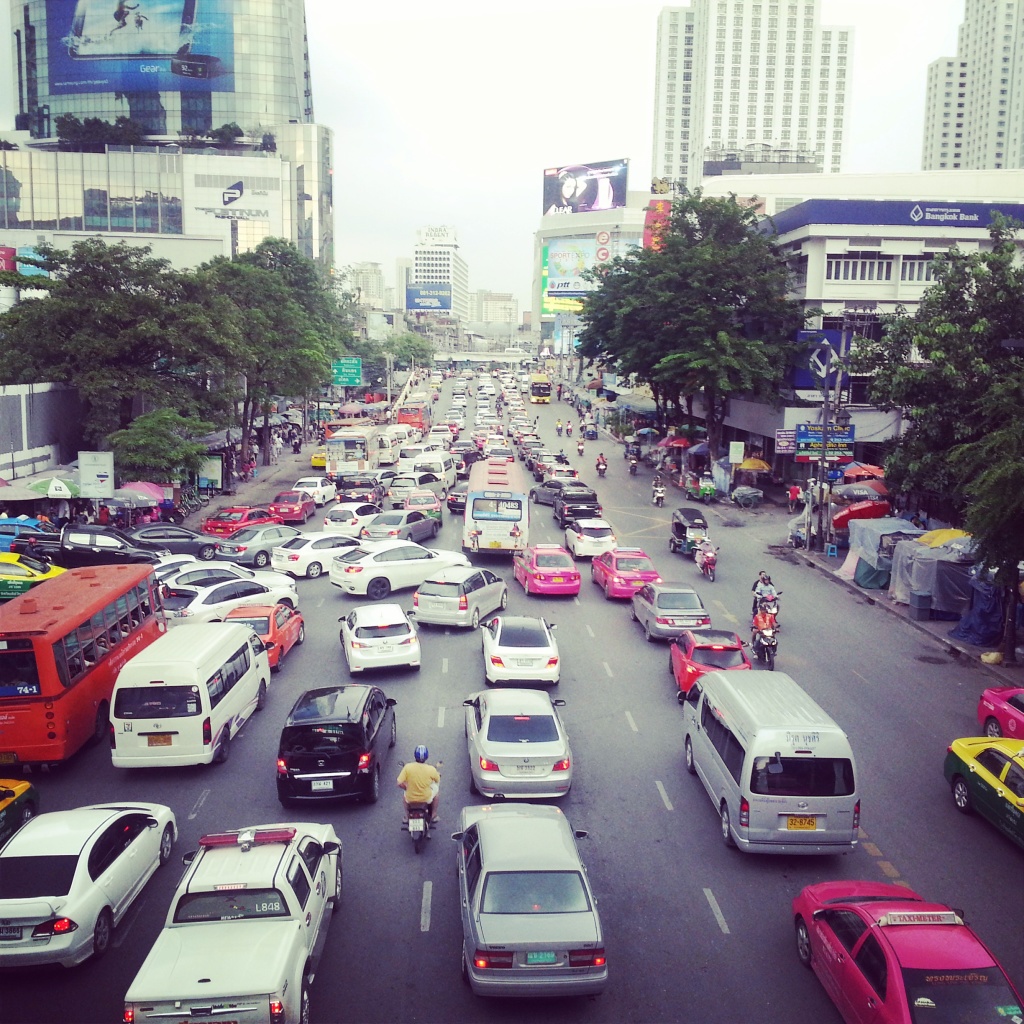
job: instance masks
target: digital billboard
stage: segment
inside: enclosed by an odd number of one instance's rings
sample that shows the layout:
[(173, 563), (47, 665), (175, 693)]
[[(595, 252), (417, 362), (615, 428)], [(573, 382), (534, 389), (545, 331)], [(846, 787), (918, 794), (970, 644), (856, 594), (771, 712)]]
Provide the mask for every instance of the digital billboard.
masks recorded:
[(659, 251), (662, 247), (662, 236), (669, 226), (671, 214), (671, 200), (659, 199), (652, 202), (646, 209), (643, 236), (643, 247)]
[(226, 0), (147, 0), (46, 0), (49, 89), (54, 94), (91, 92), (170, 91), (232, 91), (234, 51), (232, 4)]
[(451, 310), (452, 306), (452, 292), (451, 285), (447, 283), (423, 283), (416, 285), (408, 285), (406, 289), (406, 310), (428, 311)]
[(628, 159), (549, 168), (544, 171), (543, 188), (543, 212), (545, 216), (616, 209), (626, 206)]
[(563, 238), (551, 239), (548, 244), (548, 270), (547, 291), (548, 295), (578, 297), (595, 290), (597, 285), (583, 279), (582, 272), (597, 264), (597, 240), (593, 236), (585, 238)]

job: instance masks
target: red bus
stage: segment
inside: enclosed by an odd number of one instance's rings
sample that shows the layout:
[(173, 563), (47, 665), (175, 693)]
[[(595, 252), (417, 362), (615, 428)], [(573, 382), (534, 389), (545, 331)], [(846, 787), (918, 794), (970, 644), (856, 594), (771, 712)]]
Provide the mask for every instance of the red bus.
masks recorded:
[(90, 741), (102, 741), (107, 735), (110, 697), (121, 665), (167, 630), (151, 564), (129, 564), (87, 567), (70, 570), (0, 607), (0, 770), (13, 766), (55, 764), (65, 760)]
[(411, 402), (397, 407), (396, 424), (407, 424), (420, 430), (422, 437), (430, 430), (432, 419), (430, 403), (420, 402)]

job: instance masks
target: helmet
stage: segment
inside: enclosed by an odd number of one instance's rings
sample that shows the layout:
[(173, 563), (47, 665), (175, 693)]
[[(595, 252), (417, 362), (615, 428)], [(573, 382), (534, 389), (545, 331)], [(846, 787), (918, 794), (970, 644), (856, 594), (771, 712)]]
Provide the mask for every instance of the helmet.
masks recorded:
[(417, 745), (414, 751), (414, 757), (417, 763), (423, 763), (427, 761), (429, 756), (428, 748), (424, 745)]
[(762, 581), (767, 582), (771, 582), (771, 578), (765, 569), (759, 572), (759, 577)]

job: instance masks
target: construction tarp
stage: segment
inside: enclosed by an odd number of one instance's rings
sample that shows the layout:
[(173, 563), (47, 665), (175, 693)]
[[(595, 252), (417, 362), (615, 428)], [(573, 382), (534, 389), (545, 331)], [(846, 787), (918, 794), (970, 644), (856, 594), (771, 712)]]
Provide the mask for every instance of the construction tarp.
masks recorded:
[(970, 570), (974, 562), (971, 537), (963, 537), (937, 547), (930, 547), (916, 540), (905, 540), (898, 543), (894, 550), (889, 596), (899, 603), (910, 604), (910, 593), (931, 595), (931, 607), (933, 611), (963, 615), (968, 610), (970, 603)]
[(866, 562), (871, 568), (890, 570), (892, 566), (892, 550), (894, 543), (889, 539), (889, 535), (901, 534), (900, 539), (912, 539), (924, 532), (902, 520), (891, 516), (875, 519), (854, 519), (849, 522), (849, 552)]
[(977, 646), (996, 646), (1002, 638), (1004, 613), (1002, 589), (972, 575), (970, 579), (971, 599), (970, 609), (965, 612), (957, 626), (949, 632), (949, 636)]

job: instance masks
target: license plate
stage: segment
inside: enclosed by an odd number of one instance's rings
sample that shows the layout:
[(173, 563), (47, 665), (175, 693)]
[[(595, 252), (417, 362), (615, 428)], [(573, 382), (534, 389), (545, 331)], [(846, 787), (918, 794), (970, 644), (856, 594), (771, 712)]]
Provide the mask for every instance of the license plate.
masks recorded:
[(171, 734), (157, 734), (147, 736), (147, 745), (150, 747), (159, 747), (172, 745), (172, 738)]
[(552, 583), (563, 583), (564, 581), (564, 577), (553, 577)]
[(0, 752), (0, 764), (12, 764), (17, 763), (17, 755), (12, 752)]
[(524, 774), (531, 774), (536, 772), (538, 766), (534, 765), (521, 764), (516, 766), (517, 773)]
[(532, 659), (519, 659), (515, 661), (518, 668), (528, 668), (532, 667), (534, 663)]
[(557, 954), (553, 951), (531, 951), (526, 953), (526, 961), (527, 965), (554, 964), (558, 962)]
[(643, 580), (635, 580), (631, 582), (634, 587), (641, 587), (645, 584)]
[(410, 833), (417, 834), (423, 832), (425, 827), (425, 823), (423, 818), (411, 818), (409, 822), (409, 829)]
[(500, 548), (500, 541), (495, 540), (490, 542), (488, 546), (491, 548)]
[(803, 816), (787, 816), (787, 830), (801, 830), (812, 831), (816, 830), (816, 818), (812, 816), (811, 817)]
[(379, 645), (377, 649), (379, 653), (384, 654), (390, 654), (392, 651), (392, 647), (389, 645)]
[(0, 941), (15, 941), (22, 939), (22, 928), (19, 926), (0, 926)]
[(322, 791), (332, 791), (334, 787), (334, 781), (329, 779), (327, 780), (311, 780), (311, 790), (315, 792)]

